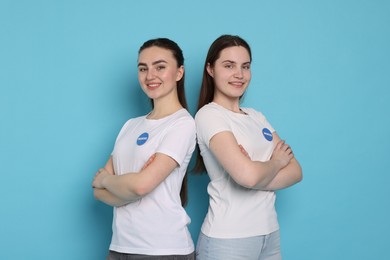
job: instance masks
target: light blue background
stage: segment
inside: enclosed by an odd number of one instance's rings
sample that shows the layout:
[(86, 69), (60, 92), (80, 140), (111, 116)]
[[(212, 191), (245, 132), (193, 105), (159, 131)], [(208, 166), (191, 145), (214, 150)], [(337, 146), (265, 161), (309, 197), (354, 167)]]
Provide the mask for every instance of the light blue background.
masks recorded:
[[(224, 33), (240, 35), (250, 43), (253, 51), (252, 82), (243, 103), (263, 112), (282, 137), (290, 143), (304, 170), (304, 182), (278, 193), (277, 207), (281, 227), (283, 256), (286, 260), (373, 259), (389, 259), (390, 209), (389, 169), (390, 141), (390, 2), (377, 0), (323, 1), (302, 0), (294, 1), (210, 1), (148, 1), (114, 0), (64, 1), (40, 0), (32, 1), (0, 0), (0, 177), (1, 214), (0, 219), (0, 259), (104, 259), (111, 237), (111, 208), (94, 200), (90, 184), (95, 171), (104, 164), (110, 153), (118, 131), (128, 118), (144, 114), (149, 110), (149, 102), (142, 93), (137, 82), (136, 62), (138, 48), (145, 40), (161, 36), (171, 38), (179, 43), (185, 54), (187, 97), (192, 115), (195, 110), (204, 60), (208, 47), (215, 38)], [(207, 176), (191, 176), (188, 212), (192, 219), (190, 229), (195, 241), (207, 207)]]

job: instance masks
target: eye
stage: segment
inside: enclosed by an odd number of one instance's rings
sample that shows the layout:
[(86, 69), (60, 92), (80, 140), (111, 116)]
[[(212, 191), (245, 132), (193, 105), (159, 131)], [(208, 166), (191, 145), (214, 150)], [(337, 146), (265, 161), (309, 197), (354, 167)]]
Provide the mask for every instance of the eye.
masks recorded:
[(165, 69), (165, 66), (160, 65), (156, 67), (156, 70), (159, 71)]
[(232, 69), (233, 67), (233, 65), (229, 63), (225, 64), (224, 67), (228, 69)]
[(249, 65), (245, 65), (244, 64), (243, 69), (248, 70), (250, 70), (250, 65), (248, 64)]
[(147, 68), (145, 67), (139, 67), (138, 70), (139, 72), (143, 72), (147, 71)]

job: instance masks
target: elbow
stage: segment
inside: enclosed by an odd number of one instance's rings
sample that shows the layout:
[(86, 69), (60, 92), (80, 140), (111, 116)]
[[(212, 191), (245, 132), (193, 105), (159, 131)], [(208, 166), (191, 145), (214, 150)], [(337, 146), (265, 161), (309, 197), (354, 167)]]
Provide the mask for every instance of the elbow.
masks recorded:
[(253, 189), (258, 189), (262, 187), (264, 187), (269, 183), (266, 183), (267, 181), (266, 177), (262, 174), (258, 174), (258, 173), (255, 168), (248, 167), (244, 167), (240, 169), (240, 172), (237, 172), (230, 175), (233, 176), (236, 183), (246, 188)]
[(261, 183), (259, 183), (255, 180), (253, 179), (255, 178), (250, 178), (250, 179), (246, 181), (243, 185), (245, 187), (252, 189), (259, 185)]
[(153, 190), (146, 184), (139, 184), (135, 186), (130, 193), (130, 196), (134, 195), (139, 198), (143, 197), (150, 193)]
[(253, 189), (265, 189), (269, 184), (272, 180), (274, 176), (272, 176), (263, 170), (258, 168), (259, 167), (250, 167), (252, 168), (247, 168), (247, 187)]
[(246, 188), (253, 189), (257, 187), (257, 188), (262, 186), (262, 180), (260, 180), (257, 178), (254, 177), (257, 175), (253, 174), (249, 174), (245, 176), (244, 176), (238, 180), (235, 180), (238, 184)]
[(148, 179), (144, 178), (142, 175), (138, 174), (128, 174), (123, 176), (128, 179), (123, 179), (123, 183), (126, 185), (122, 187), (122, 191), (118, 193), (122, 199), (127, 200), (137, 200), (145, 196), (152, 191), (148, 182)]
[(297, 183), (301, 182), (303, 180), (303, 176), (302, 171), (301, 169), (298, 175), (297, 182)]
[(301, 182), (303, 179), (302, 167), (298, 164), (297, 175), (297, 183)]
[(247, 188), (254, 189), (266, 189), (266, 188), (269, 183), (270, 182), (264, 179), (260, 179), (262, 180), (253, 180), (249, 183), (248, 184)]

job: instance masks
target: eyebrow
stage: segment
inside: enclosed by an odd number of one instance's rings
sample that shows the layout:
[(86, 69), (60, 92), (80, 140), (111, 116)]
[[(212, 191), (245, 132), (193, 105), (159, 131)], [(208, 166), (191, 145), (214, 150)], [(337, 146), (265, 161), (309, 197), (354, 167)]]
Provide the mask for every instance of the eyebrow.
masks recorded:
[[(224, 63), (232, 63), (236, 64), (237, 62), (230, 60), (225, 60), (221, 62)], [(249, 61), (247, 62), (241, 63), (244, 64), (248, 64), (252, 63)]]
[[(156, 61), (155, 61), (151, 64), (154, 65), (162, 63), (169, 63), (167, 61), (163, 60), (158, 60)], [(138, 62), (138, 67), (141, 66), (147, 66), (147, 64), (145, 63), (140, 62), (139, 64)]]

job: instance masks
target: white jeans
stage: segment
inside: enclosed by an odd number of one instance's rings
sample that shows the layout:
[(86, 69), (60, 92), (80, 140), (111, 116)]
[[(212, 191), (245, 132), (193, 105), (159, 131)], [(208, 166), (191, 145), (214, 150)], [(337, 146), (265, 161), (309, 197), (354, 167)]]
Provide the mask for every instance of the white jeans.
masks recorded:
[(197, 244), (196, 253), (196, 259), (199, 260), (281, 260), (280, 243), (280, 235), (279, 230), (267, 235), (244, 238), (226, 239), (214, 238), (208, 237), (202, 233), (200, 233)]

